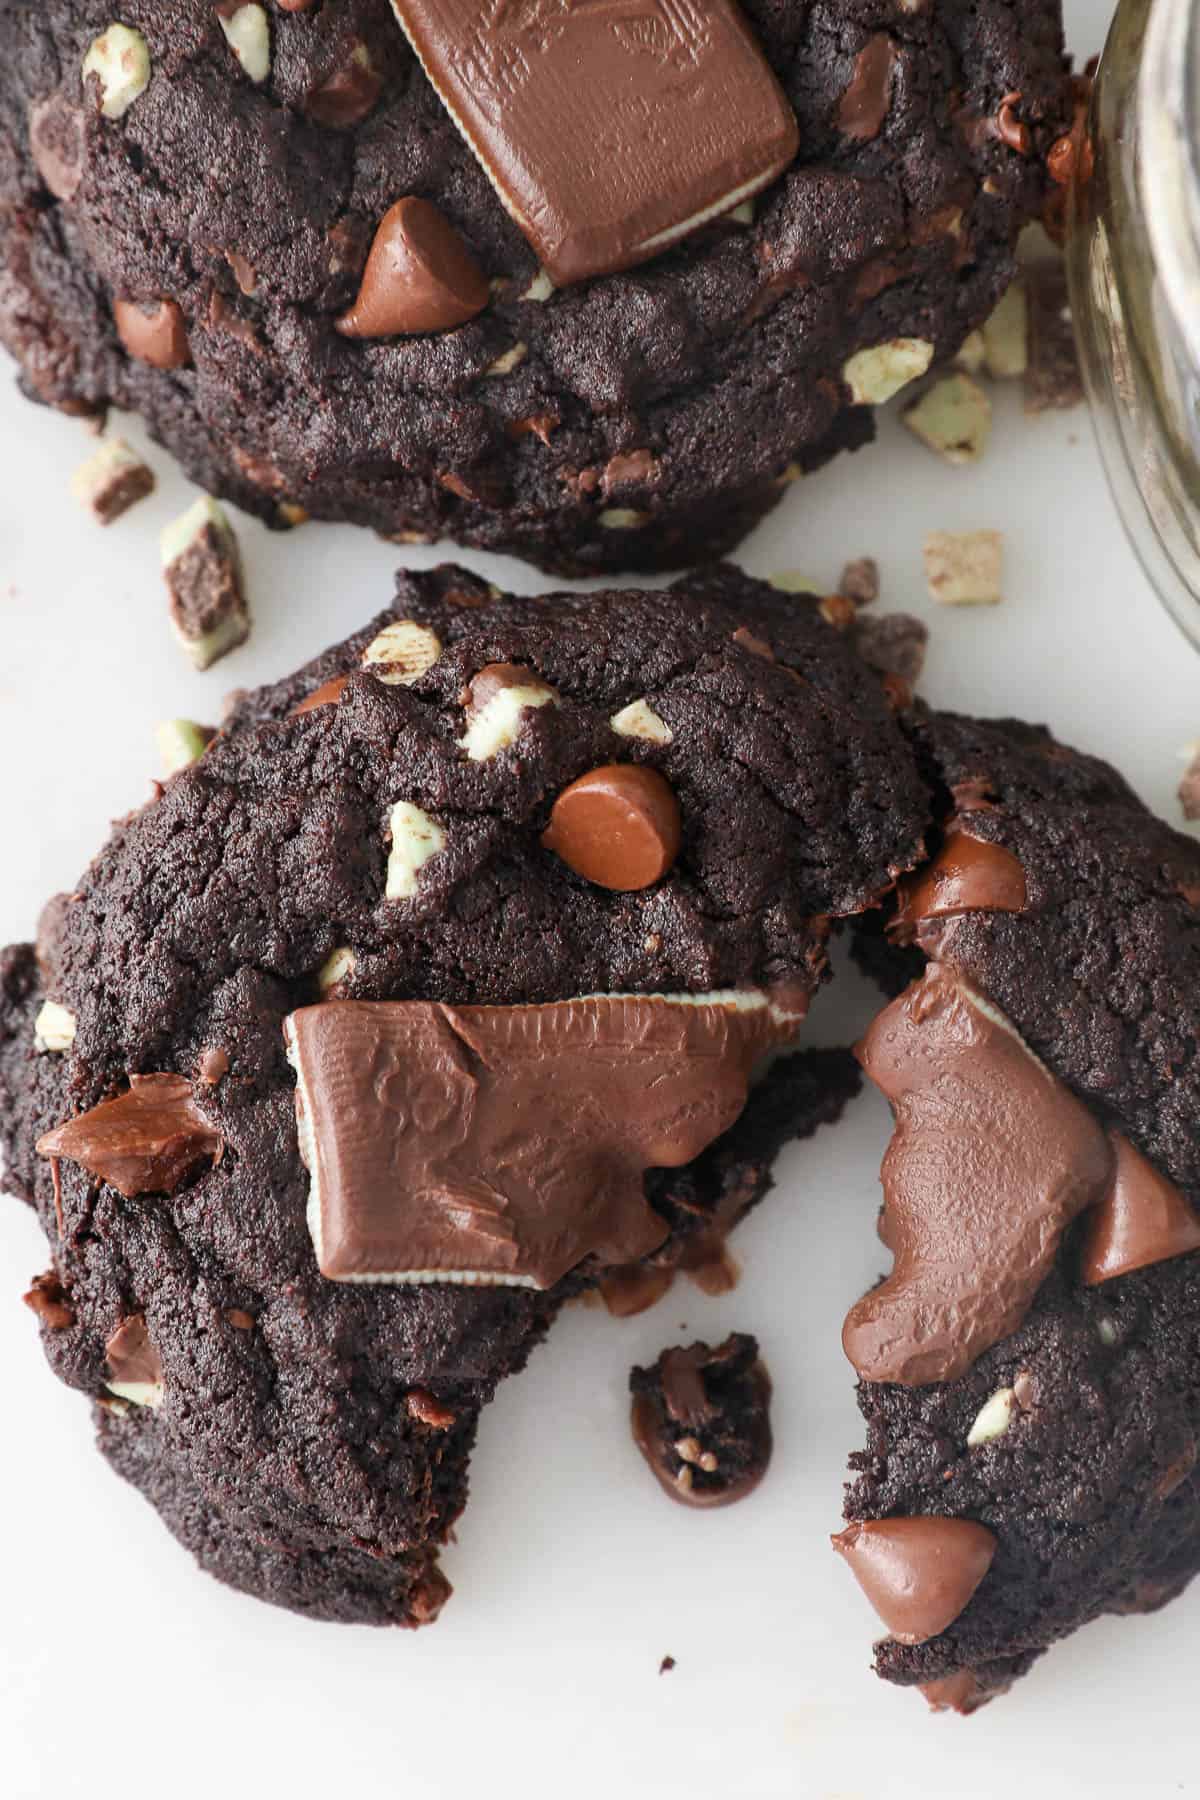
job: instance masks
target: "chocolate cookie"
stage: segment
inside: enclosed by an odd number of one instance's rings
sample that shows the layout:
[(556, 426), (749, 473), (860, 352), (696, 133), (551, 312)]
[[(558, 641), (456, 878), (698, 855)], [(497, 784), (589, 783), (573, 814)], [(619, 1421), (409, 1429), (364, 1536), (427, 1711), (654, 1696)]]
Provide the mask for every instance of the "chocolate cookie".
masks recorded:
[(664, 1350), (651, 1368), (634, 1367), (630, 1376), (632, 1430), (636, 1446), (665, 1492), (680, 1504), (700, 1509), (731, 1504), (753, 1492), (766, 1472), (773, 1448), (769, 1412), (771, 1384), (753, 1336), (735, 1333), (714, 1349), (703, 1342)]
[[(645, 7), (614, 23), (603, 8), (514, 8), (473, 37), (471, 10), (397, 0), (394, 9), (422, 51), (419, 63), (387, 0), (261, 6), (218, 0), (127, 0), (117, 24), (96, 0), (1, 0), (0, 328), (30, 396), (78, 413), (137, 410), (201, 485), (280, 525), (311, 515), (365, 523), (386, 534), (508, 550), (563, 572), (699, 563), (734, 544), (798, 474), (871, 437), (871, 407), (951, 353), (988, 314), (1013, 273), (1013, 239), (1046, 197), (1045, 156), (1071, 122), (1057, 1), (755, 0), (696, 9)], [(589, 83), (554, 79), (558, 54), (589, 68)], [(653, 118), (659, 141), (639, 144), (638, 119)]]
[(857, 1077), (841, 1052), (783, 1056), (755, 1081), (764, 1053), (789, 1047), (822, 971), (830, 916), (872, 905), (920, 855), (926, 801), (915, 763), (875, 681), (811, 604), (722, 570), (673, 592), (509, 599), (459, 569), (399, 578), (396, 603), (365, 630), (279, 685), (238, 697), (220, 735), (115, 831), (74, 892), (47, 907), (36, 941), (0, 958), (0, 1104), (9, 1183), (39, 1211), (54, 1267), (30, 1292), (54, 1371), (97, 1401), (102, 1448), (210, 1570), (246, 1590), (321, 1617), (414, 1625), (433, 1617), (447, 1592), (435, 1556), (462, 1507), (477, 1415), (503, 1376), (520, 1368), (566, 1298), (631, 1262), (668, 1268), (761, 1197), (777, 1147), (838, 1114)]
[(968, 1712), (1002, 1689), (1056, 1639), (1103, 1613), (1147, 1610), (1173, 1596), (1200, 1567), (1200, 1378), (1194, 1349), (1200, 1325), (1200, 847), (1155, 819), (1111, 768), (1026, 725), (920, 716), (913, 736), (941, 825), (929, 867), (902, 882), (886, 931), (866, 937), (866, 959), (898, 995), (858, 1049), (864, 1067), (892, 1102), (897, 1127), (883, 1169), (882, 1238), (893, 1256), (893, 1273), (849, 1312), (844, 1338), (868, 1428), (838, 1545), (878, 1608), (891, 1634), (876, 1649), (877, 1670), (890, 1680), (921, 1686), (934, 1706)]

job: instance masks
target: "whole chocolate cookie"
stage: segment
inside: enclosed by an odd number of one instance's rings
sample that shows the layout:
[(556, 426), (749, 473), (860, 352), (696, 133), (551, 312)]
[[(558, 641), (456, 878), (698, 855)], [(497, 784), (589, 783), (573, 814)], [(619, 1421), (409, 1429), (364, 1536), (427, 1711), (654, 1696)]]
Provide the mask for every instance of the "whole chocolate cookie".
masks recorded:
[(902, 883), (886, 929), (863, 936), (864, 959), (898, 995), (858, 1049), (864, 1067), (891, 1101), (897, 1125), (883, 1168), (882, 1238), (894, 1257), (893, 1273), (850, 1311), (844, 1336), (868, 1430), (838, 1543), (891, 1633), (875, 1650), (880, 1674), (922, 1688), (933, 1706), (970, 1712), (1003, 1689), (1055, 1640), (1101, 1614), (1149, 1610), (1177, 1593), (1200, 1567), (1200, 1372), (1195, 1351), (1200, 1320), (1200, 846), (1153, 818), (1114, 770), (1028, 725), (919, 714), (912, 735), (940, 821), (929, 866)]
[(755, 1083), (763, 1054), (790, 1047), (822, 970), (830, 916), (873, 904), (921, 854), (925, 790), (880, 688), (812, 605), (723, 570), (673, 593), (503, 598), (460, 569), (399, 578), (396, 604), (363, 632), (279, 685), (238, 697), (220, 735), (145, 807), (120, 823), (74, 892), (47, 907), (36, 941), (0, 958), (0, 1104), (9, 1183), (39, 1211), (54, 1265), (29, 1293), (54, 1370), (98, 1402), (101, 1446), (212, 1572), (252, 1592), (322, 1617), (417, 1625), (435, 1614), (447, 1590), (435, 1556), (462, 1507), (477, 1415), (503, 1376), (520, 1368), (566, 1298), (631, 1262), (669, 1269), (695, 1240), (729, 1228), (765, 1191), (775, 1150), (839, 1112), (857, 1078), (842, 1052), (783, 1056)]
[[(1012, 274), (1014, 236), (1045, 200), (1045, 155), (1071, 123), (1057, 0), (745, 0), (744, 24), (733, 7), (641, 9), (613, 24), (603, 8), (511, 8), (456, 55), (431, 56), (419, 0), (395, 0), (447, 102), (417, 62), (387, 0), (261, 6), (228, 0), (126, 0), (117, 23), (99, 0), (1, 0), (0, 328), (30, 396), (75, 412), (134, 409), (203, 486), (281, 525), (308, 515), (363, 522), (387, 534), (506, 549), (563, 572), (700, 563), (736, 543), (796, 475), (871, 437), (871, 406), (952, 352), (989, 313)], [(596, 48), (616, 97), (639, 84), (617, 127), (578, 90), (579, 119), (559, 119), (537, 90), (543, 61), (562, 46), (600, 82)], [(673, 191), (694, 162), (672, 134), (706, 120), (707, 187)], [(657, 153), (627, 168), (634, 122), (645, 115), (662, 128)], [(585, 174), (628, 198), (627, 211), (599, 217)], [(504, 102), (467, 119), (486, 74)]]

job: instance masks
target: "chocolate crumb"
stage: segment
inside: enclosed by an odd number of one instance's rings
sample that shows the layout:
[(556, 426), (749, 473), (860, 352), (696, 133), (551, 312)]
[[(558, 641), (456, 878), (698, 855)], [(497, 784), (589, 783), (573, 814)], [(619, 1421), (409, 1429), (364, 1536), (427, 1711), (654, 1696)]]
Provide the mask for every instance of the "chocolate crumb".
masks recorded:
[(633, 1398), (631, 1421), (635, 1443), (661, 1487), (677, 1502), (693, 1507), (725, 1506), (746, 1496), (757, 1486), (768, 1466), (772, 1445), (769, 1411), (771, 1384), (752, 1335), (733, 1334), (714, 1350), (704, 1343), (667, 1349), (650, 1368), (633, 1368), (629, 1382)]

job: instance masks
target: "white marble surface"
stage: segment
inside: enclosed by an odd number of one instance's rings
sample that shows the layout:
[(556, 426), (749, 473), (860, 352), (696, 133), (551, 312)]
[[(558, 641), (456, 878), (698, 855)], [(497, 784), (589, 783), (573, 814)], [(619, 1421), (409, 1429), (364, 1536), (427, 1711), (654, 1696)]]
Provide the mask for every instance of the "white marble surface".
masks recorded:
[[(168, 1792), (177, 1800), (216, 1794), (471, 1796), (652, 1794), (666, 1800), (918, 1797), (1194, 1792), (1191, 1653), (1200, 1619), (1200, 1592), (1152, 1619), (1102, 1622), (1060, 1648), (1010, 1698), (970, 1722), (930, 1718), (919, 1700), (875, 1684), (867, 1669), (874, 1620), (825, 1538), (837, 1525), (844, 1452), (860, 1440), (850, 1374), (837, 1345), (842, 1313), (880, 1267), (873, 1226), (886, 1109), (868, 1094), (840, 1129), (787, 1156), (776, 1195), (739, 1237), (745, 1279), (721, 1302), (682, 1286), (649, 1315), (623, 1325), (578, 1307), (484, 1418), (471, 1502), (445, 1564), (458, 1592), (435, 1629), (411, 1636), (313, 1626), (247, 1601), (200, 1576), (151, 1514), (93, 1453), (85, 1404), (49, 1378), (19, 1290), (46, 1258), (31, 1218), (11, 1202), (0, 1207), (0, 1354), (7, 1416), (0, 1500), (0, 1792), (14, 1800)], [(1005, 392), (988, 461), (977, 471), (948, 470), (889, 422), (880, 445), (803, 483), (743, 550), (752, 571), (800, 568), (832, 586), (847, 555), (876, 554), (888, 604), (925, 613), (934, 633), (924, 690), (937, 702), (1046, 719), (1065, 739), (1116, 758), (1145, 798), (1173, 817), (1178, 749), (1200, 733), (1200, 666), (1158, 608), (1118, 530), (1082, 413), (1027, 422)], [(273, 677), (361, 622), (387, 598), (397, 550), (347, 530), (312, 526), (282, 540), (240, 520), (257, 620), (251, 644), (203, 677), (186, 668), (167, 628), (155, 547), (157, 528), (188, 501), (187, 486), (158, 451), (159, 494), (104, 533), (69, 502), (65, 480), (90, 443), (78, 425), (27, 407), (0, 383), (0, 792), (4, 811), (0, 942), (30, 934), (43, 897), (72, 883), (115, 815), (144, 798), (156, 766), (153, 724), (170, 715), (214, 718), (224, 689)], [(638, 1463), (625, 1425), (627, 1368), (685, 1332), (712, 1335), (737, 1326), (758, 1332), (776, 1381), (777, 1459), (760, 1494), (729, 1512), (695, 1516), (667, 1506)], [(1003, 528), (1007, 601), (997, 610), (938, 612), (924, 596), (919, 544), (929, 528)], [(814, 1038), (843, 1042), (867, 1004), (852, 980), (816, 1011)], [(1073, 0), (1081, 49), (1095, 48), (1105, 6)], [(495, 577), (532, 589), (532, 571), (492, 561)]]

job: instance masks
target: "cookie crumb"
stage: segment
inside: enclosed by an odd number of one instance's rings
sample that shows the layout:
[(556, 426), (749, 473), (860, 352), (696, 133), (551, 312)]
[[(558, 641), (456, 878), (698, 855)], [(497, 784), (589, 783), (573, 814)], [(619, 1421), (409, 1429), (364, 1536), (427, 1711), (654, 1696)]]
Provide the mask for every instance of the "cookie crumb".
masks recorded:
[(838, 585), (838, 592), (848, 598), (858, 607), (870, 605), (878, 599), (880, 594), (880, 579), (878, 565), (873, 557), (861, 557), (847, 563), (843, 569)]
[(910, 684), (916, 684), (923, 670), (929, 636), (927, 625), (914, 615), (898, 612), (858, 619), (852, 641), (858, 656), (881, 676), (896, 676)]
[(744, 1498), (757, 1487), (768, 1467), (773, 1446), (769, 1414), (771, 1384), (753, 1336), (735, 1333), (714, 1349), (703, 1343), (665, 1350), (650, 1368), (633, 1368), (629, 1381), (633, 1399), (631, 1422), (635, 1443), (660, 1486), (673, 1500), (690, 1507), (723, 1506)]
[(677, 1667), (676, 1660), (673, 1656), (668, 1654), (662, 1657), (659, 1667), (659, 1672), (660, 1676), (673, 1670)]

